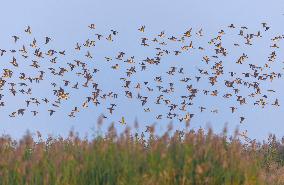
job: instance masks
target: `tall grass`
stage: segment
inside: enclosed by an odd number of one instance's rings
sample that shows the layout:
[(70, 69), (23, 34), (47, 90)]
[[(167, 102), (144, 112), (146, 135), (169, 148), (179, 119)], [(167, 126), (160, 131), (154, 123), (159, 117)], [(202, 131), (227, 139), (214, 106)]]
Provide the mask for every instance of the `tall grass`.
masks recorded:
[(283, 166), (284, 152), (283, 143), (271, 135), (264, 143), (256, 143), (255, 141), (241, 142), (236, 131), (234, 136), (228, 137), (225, 128), (223, 134), (215, 135), (210, 128), (208, 131), (201, 130), (172, 131), (171, 128), (161, 136), (155, 136), (154, 126), (148, 127), (147, 132), (139, 135), (127, 128), (119, 135), (112, 124), (105, 136), (96, 136), (91, 140), (83, 139), (71, 131), (67, 139), (50, 137), (46, 140), (41, 139), (40, 132), (35, 140), (28, 132), (20, 141), (14, 141), (10, 136), (1, 136), (0, 141), (0, 184), (15, 185), (87, 185), (91, 184), (104, 185), (119, 185), (125, 184), (134, 185), (138, 184), (149, 185), (161, 185), (176, 184), (181, 185), (192, 184), (237, 185), (242, 184), (247, 185), (260, 184), (284, 184)]

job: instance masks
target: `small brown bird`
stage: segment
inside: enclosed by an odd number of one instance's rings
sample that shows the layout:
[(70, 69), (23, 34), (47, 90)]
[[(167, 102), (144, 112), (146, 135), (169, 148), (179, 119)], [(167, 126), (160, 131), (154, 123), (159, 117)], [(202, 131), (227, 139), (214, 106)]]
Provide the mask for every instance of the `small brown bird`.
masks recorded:
[(29, 25), (25, 30), (26, 33), (31, 34), (32, 32), (31, 31), (31, 27)]
[(88, 27), (91, 29), (95, 29), (96, 27), (96, 25), (94, 24), (90, 24)]
[(36, 110), (30, 112), (34, 113), (33, 114), (33, 116), (36, 116), (38, 113), (38, 111), (34, 111)]
[(240, 123), (244, 123), (243, 122), (245, 119), (246, 118), (242, 116), (241, 118), (240, 116)]
[(51, 38), (49, 37), (45, 37), (45, 44), (48, 44), (51, 40)]
[(49, 115), (52, 116), (55, 111), (56, 110), (49, 109), (48, 112), (49, 110)]
[(138, 30), (141, 32), (145, 32), (145, 25), (141, 26)]
[(14, 39), (15, 44), (19, 38), (18, 36), (12, 36)]

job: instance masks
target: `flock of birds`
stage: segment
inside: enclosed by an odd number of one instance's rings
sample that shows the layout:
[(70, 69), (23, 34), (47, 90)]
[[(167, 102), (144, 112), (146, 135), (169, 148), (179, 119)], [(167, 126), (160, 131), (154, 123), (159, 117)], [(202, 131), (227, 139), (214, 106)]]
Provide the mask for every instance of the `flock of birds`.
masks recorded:
[[(196, 105), (195, 99), (200, 96), (217, 97), (232, 101), (232, 106), (227, 107), (232, 114), (236, 113), (240, 106), (244, 106), (250, 103), (254, 106), (259, 106), (263, 108), (269, 105), (276, 107), (280, 106), (278, 98), (270, 99), (270, 95), (277, 92), (272, 89), (264, 89), (263, 82), (270, 82), (282, 77), (282, 73), (273, 71), (271, 66), (276, 60), (279, 47), (278, 42), (283, 39), (284, 35), (278, 35), (271, 39), (271, 52), (263, 65), (250, 63), (248, 54), (244, 52), (228, 65), (245, 65), (247, 71), (241, 73), (233, 70), (226, 70), (225, 61), (229, 54), (228, 49), (223, 42), (223, 37), (234, 30), (239, 38), (239, 43), (232, 43), (230, 47), (240, 47), (245, 44), (249, 48), (257, 39), (261, 39), (264, 33), (271, 30), (267, 23), (262, 23), (259, 31), (251, 34), (246, 26), (238, 27), (232, 24), (221, 30), (202, 46), (198, 42), (205, 34), (202, 28), (196, 31), (191, 28), (180, 34), (169, 36), (163, 31), (151, 37), (147, 35), (147, 29), (144, 25), (136, 29), (140, 33), (139, 46), (154, 51), (153, 56), (146, 56), (142, 59), (138, 59), (125, 51), (121, 51), (114, 55), (105, 57), (99, 67), (93, 67), (95, 51), (92, 49), (100, 42), (106, 42), (113, 43), (121, 33), (113, 29), (107, 34), (96, 33), (96, 24), (91, 24), (87, 27), (92, 31), (93, 37), (88, 39), (81, 43), (75, 43), (72, 51), (49, 49), (45, 50), (40, 48), (50, 45), (54, 38), (46, 37), (39, 40), (33, 37), (33, 33), (30, 25), (25, 29), (23, 34), (28, 35), (31, 39), (31, 43), (19, 44), (23, 36), (15, 35), (11, 37), (16, 49), (0, 49), (0, 58), (7, 56), (10, 60), (3, 70), (0, 80), (0, 107), (4, 107), (6, 103), (2, 97), (25, 95), (25, 107), (18, 108), (9, 114), (10, 117), (22, 116), (29, 113), (36, 117), (39, 113), (38, 106), (43, 103), (48, 106), (48, 113), (51, 117), (60, 109), (62, 102), (70, 100), (73, 91), (84, 88), (89, 90), (81, 104), (69, 109), (68, 117), (75, 117), (78, 112), (91, 106), (103, 106), (107, 108), (101, 118), (106, 119), (114, 114), (119, 106), (120, 100), (139, 101), (144, 112), (159, 112), (152, 105), (166, 108), (166, 113), (161, 114), (157, 113), (153, 119), (159, 120), (164, 119), (183, 121), (189, 122), (195, 115), (207, 111), (217, 114), (220, 110), (217, 108), (211, 109), (205, 105)], [(177, 57), (184, 55), (190, 55), (194, 52), (198, 52), (202, 58), (197, 62), (203, 66), (193, 71), (184, 70), (190, 63), (184, 61), (172, 66), (166, 71), (159, 70), (159, 74), (154, 74), (154, 78), (150, 81), (136, 78), (136, 75), (145, 73), (150, 68), (159, 68), (163, 63), (163, 59), (168, 56)], [(114, 89), (110, 91), (105, 91), (95, 77), (104, 66), (105, 63), (111, 64), (107, 75), (121, 71), (122, 76), (118, 79), (121, 84), (121, 89)], [(42, 81), (46, 81), (52, 88), (53, 93), (46, 97), (33, 97), (33, 87)], [(76, 58), (72, 61), (62, 62), (61, 57), (71, 53), (78, 54), (83, 52), (83, 58)], [(175, 94), (179, 88), (185, 91), (176, 99)], [(239, 122), (243, 123), (246, 119), (244, 115), (239, 115)], [(126, 124), (125, 116), (121, 116), (120, 123)], [(51, 76), (58, 79), (58, 82), (51, 82)], [(200, 111), (193, 112), (191, 107), (196, 107)], [(30, 75), (28, 71), (37, 71), (35, 75)], [(25, 73), (22, 67), (25, 63), (29, 68), (25, 67)], [(201, 82), (204, 88), (198, 87)], [(175, 44), (175, 48), (167, 46)], [(179, 80), (169, 80), (174, 77)], [(43, 69), (43, 65), (49, 68)], [(77, 83), (74, 79), (80, 79)], [(208, 51), (213, 51), (212, 55)], [(9, 88), (6, 93), (5, 88)]]

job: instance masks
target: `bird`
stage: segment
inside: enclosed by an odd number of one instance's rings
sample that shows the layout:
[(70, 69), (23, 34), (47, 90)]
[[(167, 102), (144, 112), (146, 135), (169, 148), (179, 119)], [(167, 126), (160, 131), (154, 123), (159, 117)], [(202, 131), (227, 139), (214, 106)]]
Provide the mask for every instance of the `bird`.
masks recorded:
[(230, 107), (232, 113), (234, 113), (237, 108), (235, 107)]
[(113, 35), (117, 35), (119, 33), (115, 30), (111, 29), (111, 31)]
[(14, 40), (15, 44), (20, 38), (19, 37), (14, 35), (15, 36), (12, 36)]
[(15, 112), (13, 112), (8, 116), (11, 117), (16, 117), (17, 112), (13, 111)]
[(280, 107), (277, 97), (272, 105), (279, 107), (279, 105)]
[(113, 42), (112, 35), (110, 33), (109, 36), (105, 39), (111, 42)]
[(25, 109), (18, 109), (17, 112), (18, 115), (22, 115), (23, 117)]
[(33, 116), (36, 116), (39, 112), (34, 110), (30, 112), (34, 113), (33, 114)]
[(49, 109), (48, 111), (50, 116), (52, 116), (54, 114), (55, 110)]
[(31, 34), (32, 32), (31, 33), (31, 28), (32, 27), (28, 26), (27, 27), (25, 30), (26, 33)]
[(244, 123), (243, 122), (245, 119), (245, 117), (241, 116), (240, 119), (240, 123)]
[(77, 41), (76, 45), (75, 50), (81, 50), (81, 47)]
[(235, 28), (234, 24), (231, 24), (227, 27), (231, 28)]
[(141, 26), (138, 30), (141, 32), (145, 32), (145, 25)]
[(118, 122), (124, 125), (125, 123), (126, 125), (125, 118), (122, 116), (121, 120)]
[(92, 23), (92, 25), (91, 23), (88, 27), (91, 29), (95, 29), (96, 27), (96, 25)]
[(49, 37), (45, 37), (45, 44), (48, 44), (51, 40), (51, 38)]
[(113, 108), (117, 105), (113, 104), (111, 104), (111, 107), (107, 108), (108, 109), (110, 114), (112, 114), (115, 109)]

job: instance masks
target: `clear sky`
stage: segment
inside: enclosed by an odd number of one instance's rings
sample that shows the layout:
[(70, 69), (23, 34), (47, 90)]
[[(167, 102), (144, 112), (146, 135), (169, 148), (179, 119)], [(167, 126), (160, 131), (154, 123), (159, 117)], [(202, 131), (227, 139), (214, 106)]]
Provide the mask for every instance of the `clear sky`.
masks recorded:
[[(72, 61), (81, 57), (74, 53), (75, 42), (84, 42), (87, 38), (94, 37), (94, 32), (109, 34), (111, 29), (116, 29), (119, 33), (117, 40), (111, 45), (106, 42), (99, 44), (93, 52), (95, 60), (94, 66), (100, 69), (96, 80), (104, 89), (113, 90), (120, 88), (119, 74), (110, 74), (110, 65), (101, 62), (104, 56), (116, 56), (120, 51), (124, 51), (128, 57), (134, 55), (140, 60), (149, 54), (153, 55), (150, 50), (139, 47), (141, 34), (136, 30), (142, 25), (146, 25), (146, 35), (154, 36), (164, 30), (168, 36), (181, 34), (191, 27), (196, 31), (202, 27), (207, 39), (197, 42), (207, 47), (206, 42), (215, 36), (220, 29), (225, 29), (232, 23), (238, 26), (246, 26), (253, 32), (260, 30), (262, 22), (267, 22), (271, 28), (269, 32), (265, 33), (265, 37), (252, 48), (242, 48), (236, 52), (233, 47), (228, 47), (229, 53), (240, 53), (244, 51), (248, 54), (251, 63), (264, 63), (271, 51), (269, 38), (283, 33), (284, 5), (281, 0), (267, 1), (248, 1), (244, 0), (234, 1), (219, 0), (213, 1), (201, 1), (179, 0), (172, 1), (158, 0), (145, 0), (141, 1), (131, 0), (114, 1), (106, 0), (56, 0), (42, 1), (38, 0), (12, 1), (1, 2), (0, 10), (1, 23), (0, 40), (0, 48), (8, 50), (21, 46), (13, 44), (12, 35), (19, 35), (22, 43), (30, 43), (34, 37), (43, 40), (45, 36), (50, 36), (53, 40), (50, 46), (57, 50), (66, 50), (66, 56), (62, 58), (62, 62)], [(42, 105), (39, 109), (40, 115), (32, 118), (31, 114), (16, 118), (9, 118), (8, 113), (26, 105), (22, 97), (12, 97), (9, 93), (4, 97), (8, 107), (0, 109), (0, 132), (8, 134), (18, 138), (28, 129), (32, 131), (38, 130), (45, 134), (50, 133), (56, 135), (66, 135), (72, 126), (83, 136), (87, 131), (90, 135), (99, 115), (104, 112), (109, 103), (98, 108), (92, 107), (80, 111), (76, 118), (72, 119), (65, 115), (75, 106), (80, 106), (83, 101), (82, 97), (88, 96), (88, 90), (78, 90), (72, 94), (71, 99), (67, 102), (63, 103), (54, 116), (50, 117), (47, 112), (47, 108)], [(245, 123), (239, 126), (241, 130), (247, 129), (250, 136), (259, 139), (263, 139), (270, 133), (274, 133), (278, 136), (284, 135), (284, 119), (281, 115), (284, 111), (284, 105), (276, 109), (270, 106), (263, 109), (250, 105), (243, 106), (236, 115), (230, 114), (226, 107), (230, 105), (222, 99), (198, 98), (197, 104), (219, 109), (220, 114), (204, 113), (198, 114), (191, 124), (195, 128), (209, 124), (218, 132), (227, 122), (230, 129), (236, 128), (239, 124), (239, 116), (245, 115), (246, 119)], [(155, 110), (148, 114), (141, 109), (140, 102), (134, 101), (128, 101), (124, 98), (118, 101), (119, 107), (112, 118), (105, 122), (118, 121), (123, 115), (130, 124), (136, 117), (141, 125), (151, 124), (156, 121), (153, 116), (157, 114)], [(151, 80), (155, 76), (166, 72), (170, 66), (176, 65), (183, 66), (190, 73), (200, 67), (197, 61), (198, 56), (182, 56), (178, 58), (169, 58), (168, 62), (137, 77), (137, 81)], [(33, 85), (34, 96), (49, 98), (52, 92), (48, 83), (58, 79), (47, 79), (39, 85)], [(283, 78), (272, 83), (266, 83), (264, 88), (278, 90), (274, 97), (278, 97), (280, 102), (284, 102)], [(279, 62), (273, 69), (278, 72), (283, 72), (283, 53), (278, 52)], [(32, 28), (33, 36), (27, 37), (23, 31), (29, 24)], [(10, 58), (1, 58), (0, 70), (6, 68)], [(232, 41), (237, 42), (239, 38), (232, 34), (227, 36), (228, 43)], [(97, 28), (95, 32), (90, 31), (87, 26), (92, 23), (96, 23)], [(65, 77), (74, 82), (78, 80), (75, 75)], [(164, 119), (159, 126), (165, 126), (169, 121)], [(33, 73), (28, 67), (22, 71)], [(232, 69), (240, 72), (242, 68), (238, 69), (231, 66)], [(230, 63), (225, 65), (230, 69)], [(43, 64), (46, 68), (49, 64)], [(117, 128), (122, 128), (119, 124)]]

